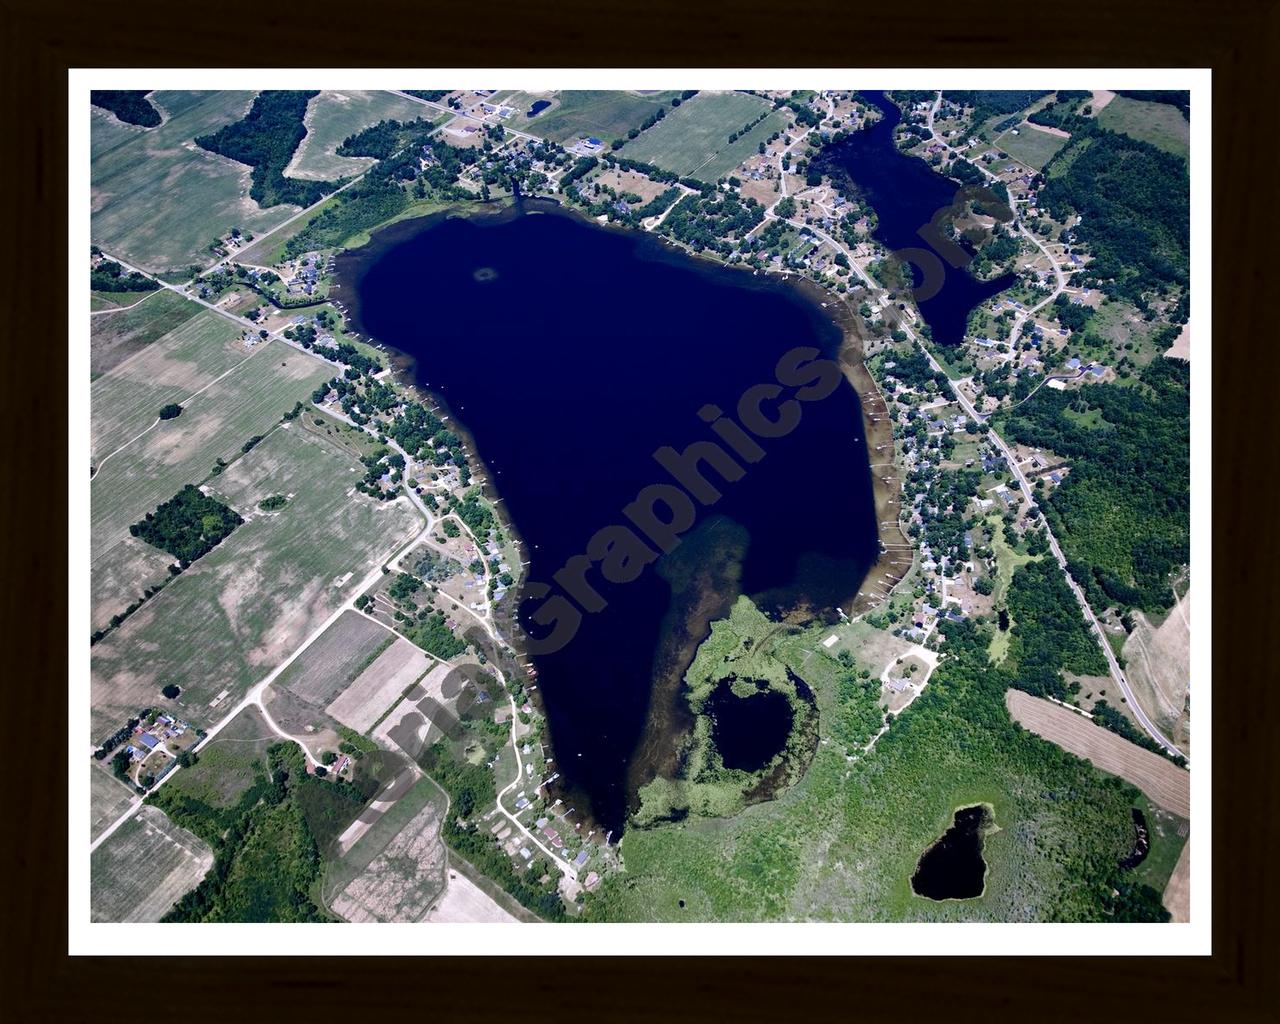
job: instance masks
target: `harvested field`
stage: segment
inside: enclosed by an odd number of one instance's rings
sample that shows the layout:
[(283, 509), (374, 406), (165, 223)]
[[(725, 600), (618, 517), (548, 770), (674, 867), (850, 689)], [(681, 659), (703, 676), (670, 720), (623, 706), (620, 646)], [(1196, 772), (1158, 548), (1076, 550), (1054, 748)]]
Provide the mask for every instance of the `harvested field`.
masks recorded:
[(191, 304), (198, 312), (139, 353), (94, 380), (90, 393), (91, 455), (94, 464), (155, 423), (161, 407), (172, 402), (178, 404), (244, 360), (249, 355), (239, 343), (241, 329), (225, 318)]
[(163, 812), (154, 807), (144, 807), (91, 854), (91, 920), (95, 922), (157, 922), (175, 902), (198, 884), (213, 864), (213, 851), (193, 834), (173, 824)]
[(297, 401), (306, 401), (317, 384), (331, 376), (334, 369), (319, 359), (296, 351), (284, 343), (272, 341), (241, 362), (235, 372), (223, 378), (193, 401), (178, 418), (162, 422), (137, 442), (103, 464), (92, 483), (91, 516), (91, 550), (95, 561), (128, 533), (128, 527), (178, 492), (184, 484), (205, 481), (219, 457), (229, 462), (240, 454), (243, 443), (254, 435), (265, 435)]
[(1190, 774), (1163, 757), (1135, 745), (1084, 717), (1052, 702), (1012, 689), (1006, 693), (1005, 702), (1014, 720), (1030, 731), (1091, 762), (1100, 769), (1119, 776), (1134, 785), (1154, 803), (1184, 818), (1190, 819)]
[(1190, 842), (1184, 845), (1172, 875), (1164, 891), (1162, 902), (1170, 914), (1173, 923), (1190, 922)]
[(348, 920), (357, 922), (380, 921), (416, 922), (422, 920), (445, 884), (447, 852), (438, 832), (446, 800), (431, 780), (421, 779), (381, 815), (328, 870), (325, 880), (326, 901), (334, 912)]
[(407, 640), (399, 638), (386, 650), (327, 707), (327, 712), (337, 720), (363, 734), (370, 728), (406, 689), (423, 677), (436, 662), (425, 653)]
[(90, 317), (90, 359), (91, 379), (94, 380), (164, 336), (201, 312), (201, 306), (166, 288), (150, 294), (145, 302), (110, 315)]
[(133, 792), (111, 774), (109, 769), (91, 765), (90, 810), (90, 841), (96, 840), (105, 829), (129, 808), (134, 798)]
[(1189, 361), (1191, 353), (1191, 327), (1188, 323), (1183, 326), (1179, 335), (1173, 345), (1163, 354), (1169, 358), (1181, 358)]
[[(159, 687), (173, 681), (183, 689), (175, 709), (191, 723), (206, 726), (220, 719), (250, 688), (341, 605), (361, 579), (413, 536), (419, 518), (407, 501), (382, 502), (350, 494), (359, 465), (326, 438), (282, 426), (216, 478), (215, 496), (243, 512), (247, 521), (93, 649), (93, 733), (107, 735), (137, 707), (157, 703)], [(256, 513), (257, 503), (272, 493), (292, 496), (287, 506), (275, 514)], [(217, 708), (209, 706), (224, 689), (227, 695)]]
[(359, 613), (349, 610), (341, 616), (276, 679), (274, 685), (287, 688), (301, 699), (321, 707), (329, 703), (396, 641), (394, 634)]
[(501, 907), (498, 903), (466, 877), (454, 870), (450, 870), (445, 890), (426, 916), (426, 922), (455, 923), (515, 923), (517, 919)]
[(104, 111), (93, 108), (91, 137), (92, 181), (92, 240), (106, 251), (154, 273), (210, 263), (209, 240), (226, 235), (233, 226), (257, 235), (289, 218), (298, 208), (282, 204), (265, 210), (249, 197), (251, 168), (199, 148), (193, 140), (242, 118), (255, 98), (252, 91), (181, 92), (160, 90), (151, 96), (156, 106), (169, 116), (161, 126), (144, 132), (123, 124)]

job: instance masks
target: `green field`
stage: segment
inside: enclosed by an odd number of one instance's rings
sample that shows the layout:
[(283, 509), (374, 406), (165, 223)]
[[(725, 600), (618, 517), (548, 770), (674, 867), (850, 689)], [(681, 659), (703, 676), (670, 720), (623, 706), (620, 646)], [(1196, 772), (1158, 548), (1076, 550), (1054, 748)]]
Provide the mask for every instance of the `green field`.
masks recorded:
[[(175, 709), (188, 720), (204, 726), (221, 718), (250, 687), (268, 673), (349, 596), (356, 582), (413, 535), (420, 520), (406, 501), (380, 502), (352, 493), (362, 467), (336, 443), (291, 425), (278, 429), (211, 483), (212, 494), (240, 511), (247, 521), (93, 649), (93, 734), (109, 734), (115, 723), (142, 704), (158, 702), (158, 689), (171, 681), (183, 688)], [(257, 503), (274, 493), (290, 496), (289, 504), (275, 514), (258, 513)], [(231, 693), (216, 709), (208, 704), (224, 689)], [(171, 497), (177, 487), (154, 485)], [(206, 447), (205, 462), (216, 449)]]
[(245, 359), (248, 352), (237, 343), (243, 331), (231, 321), (191, 303), (198, 313), (155, 341), (151, 346), (94, 380), (90, 391), (91, 457), (96, 465), (99, 460), (154, 423), (161, 407), (172, 402), (178, 404)]
[(622, 156), (659, 166), (683, 176), (691, 176), (712, 182), (736, 168), (747, 157), (757, 152), (758, 143), (785, 126), (786, 118), (782, 112), (773, 112), (751, 130), (731, 144), (727, 139), (769, 108), (769, 103), (757, 97), (740, 93), (711, 93), (703, 92), (669, 112), (663, 120), (623, 147), (620, 152)]
[(134, 307), (110, 314), (90, 317), (90, 357), (91, 379), (95, 379), (148, 346), (200, 312), (201, 306), (168, 289), (150, 294), (146, 301)]
[[(819, 711), (820, 742), (806, 776), (772, 801), (756, 804), (730, 818), (689, 817), (680, 822), (627, 830), (620, 845), (626, 868), (588, 896), (584, 911), (590, 920), (673, 921), (833, 920), (1004, 920), (1101, 920), (1100, 880), (1128, 850), (1133, 836), (1129, 813), (1137, 791), (1013, 725), (1003, 707), (1003, 682), (993, 679), (985, 655), (985, 638), (968, 626), (948, 625), (955, 638), (923, 694), (899, 716), (871, 753), (852, 763), (830, 738), (839, 666), (818, 646), (828, 630), (776, 635), (772, 651), (813, 688)], [(983, 843), (988, 870), (984, 895), (973, 900), (936, 902), (912, 894), (909, 881), (921, 853), (946, 830), (957, 807), (990, 803), (999, 829)]]
[(144, 807), (91, 854), (91, 920), (98, 922), (156, 922), (165, 914), (176, 900), (198, 884), (214, 861), (210, 847), (188, 831), (173, 824), (164, 813), (155, 808)]
[(1124, 96), (1116, 96), (1098, 115), (1098, 122), (1104, 128), (1125, 134), (1185, 158), (1189, 155), (1190, 123), (1177, 107), (1167, 104), (1134, 99)]
[(192, 767), (179, 770), (164, 786), (217, 809), (230, 808), (264, 771), (266, 749), (281, 738), (268, 727), (258, 708), (250, 706), (245, 709), (199, 751), (197, 763)]
[(264, 211), (249, 196), (249, 168), (199, 148), (192, 140), (242, 118), (255, 96), (251, 91), (206, 92), (202, 93), (158, 91), (152, 101), (171, 116), (159, 127), (145, 131), (124, 125), (95, 107), (92, 122), (92, 240), (110, 253), (153, 272), (175, 270), (195, 263), (203, 265), (213, 260), (206, 248), (212, 239), (226, 234), (234, 226), (257, 234), (281, 223), (297, 209), (284, 204)]
[(326, 90), (310, 100), (306, 117), (308, 131), (286, 172), (291, 177), (330, 180), (362, 173), (376, 161), (370, 158), (339, 157), (335, 151), (345, 139), (364, 128), (386, 119), (408, 122), (419, 118), (436, 123), (442, 123), (448, 116), (416, 102), (386, 91), (360, 90), (334, 91)]
[(1024, 122), (1016, 127), (1017, 135), (1012, 134), (1012, 130), (1004, 133), (994, 141), (996, 146), (1027, 166), (1037, 171), (1044, 167), (1048, 162), (1069, 140), (1042, 130)]
[(90, 807), (91, 811), (90, 830), (91, 839), (96, 840), (103, 830), (119, 817), (131, 804), (134, 794), (128, 787), (113, 776), (108, 768), (91, 765)]
[(559, 92), (557, 105), (532, 119), (525, 118), (522, 113), (511, 118), (512, 127), (561, 143), (578, 136), (595, 136), (608, 143), (615, 138), (625, 137), (627, 130), (637, 127), (660, 107), (669, 107), (670, 100), (680, 94), (675, 91), (663, 92), (642, 96), (633, 93), (613, 90), (579, 91), (566, 90)]

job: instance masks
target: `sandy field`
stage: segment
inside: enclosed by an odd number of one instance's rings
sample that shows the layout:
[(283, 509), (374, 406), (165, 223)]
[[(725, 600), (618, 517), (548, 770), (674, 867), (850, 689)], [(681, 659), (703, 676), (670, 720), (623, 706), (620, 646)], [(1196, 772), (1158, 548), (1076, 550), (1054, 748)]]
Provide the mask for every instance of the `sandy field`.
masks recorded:
[(445, 891), (428, 913), (425, 920), (434, 923), (514, 923), (518, 920), (501, 907), (490, 897), (466, 877), (454, 871), (450, 871)]
[(1006, 694), (1006, 704), (1013, 718), (1026, 729), (1093, 763), (1097, 767), (1129, 781), (1155, 803), (1184, 818), (1190, 819), (1190, 774), (1165, 758), (1135, 745), (1067, 708), (1011, 688)]
[(433, 662), (426, 653), (403, 638), (398, 638), (326, 708), (327, 713), (339, 721), (362, 733), (368, 730), (403, 692), (425, 674)]
[(1135, 628), (1123, 647), (1129, 678), (1143, 707), (1161, 727), (1170, 729), (1174, 734), (1170, 738), (1180, 745), (1189, 738), (1190, 725), (1189, 716), (1184, 711), (1190, 678), (1190, 595), (1188, 591), (1157, 629), (1153, 628), (1142, 612), (1135, 613)]

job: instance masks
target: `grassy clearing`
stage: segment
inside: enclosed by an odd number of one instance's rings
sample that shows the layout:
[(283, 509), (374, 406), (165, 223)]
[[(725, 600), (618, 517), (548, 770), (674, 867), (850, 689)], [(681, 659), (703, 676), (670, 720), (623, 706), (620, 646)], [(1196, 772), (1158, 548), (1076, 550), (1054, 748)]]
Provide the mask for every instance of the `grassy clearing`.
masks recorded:
[(215, 808), (231, 808), (263, 771), (267, 748), (280, 739), (267, 725), (261, 713), (254, 707), (247, 707), (199, 752), (197, 763), (190, 768), (179, 770), (165, 786)]
[(188, 831), (175, 825), (159, 809), (144, 807), (92, 853), (91, 860), (91, 920), (97, 922), (156, 922), (182, 896), (197, 885), (212, 865), (213, 853), (209, 846)]
[[(93, 688), (95, 735), (129, 707), (155, 701), (160, 687), (172, 681), (183, 688), (176, 705), (183, 716), (199, 725), (215, 721), (335, 609), (350, 593), (349, 587), (412, 536), (420, 520), (406, 501), (380, 502), (353, 493), (360, 467), (347, 453), (325, 439), (290, 426), (276, 431), (216, 479), (213, 493), (242, 513), (247, 521), (94, 649)], [(257, 511), (258, 502), (274, 493), (291, 497), (282, 511), (268, 514)], [(231, 691), (219, 710), (207, 706), (223, 689)]]
[(620, 155), (660, 166), (681, 175), (688, 175), (712, 181), (734, 169), (748, 156), (756, 152), (758, 143), (786, 125), (786, 117), (780, 113), (770, 113), (759, 125), (731, 144), (727, 138), (770, 109), (768, 103), (757, 97), (739, 93), (713, 93), (703, 92), (668, 112), (663, 120), (623, 147)]
[(1190, 826), (1186, 819), (1153, 804), (1143, 797), (1139, 805), (1147, 822), (1150, 845), (1147, 858), (1133, 870), (1133, 878), (1162, 892), (1167, 885), (1189, 836)]
[(249, 196), (249, 168), (196, 147), (193, 139), (244, 117), (255, 95), (250, 91), (182, 92), (160, 91), (153, 95), (156, 105), (170, 114), (164, 125), (143, 133), (118, 124), (104, 112), (94, 109), (92, 125), (92, 240), (113, 254), (152, 271), (167, 271), (210, 261), (207, 247), (212, 239), (226, 234), (234, 226), (257, 234), (285, 220), (297, 209), (283, 204), (264, 211)]
[(91, 456), (95, 462), (148, 427), (156, 420), (159, 409), (169, 402), (179, 403), (246, 358), (247, 352), (238, 343), (242, 330), (228, 320), (210, 311), (202, 310), (161, 337), (134, 358), (114, 368), (95, 380), (91, 389), (90, 407), (91, 427)]
[(380, 654), (395, 641), (394, 635), (385, 628), (354, 611), (347, 611), (277, 678), (275, 685), (287, 688), (300, 698), (321, 707), (326, 705), (377, 659)]
[(95, 839), (131, 805), (134, 796), (133, 792), (110, 773), (108, 769), (91, 764), (90, 809), (91, 813), (90, 830), (91, 839)]
[(90, 317), (90, 353), (91, 379), (95, 379), (200, 313), (202, 307), (167, 289), (152, 294), (138, 306), (109, 315)]
[(1106, 129), (1123, 133), (1141, 141), (1145, 141), (1167, 151), (1186, 158), (1189, 154), (1190, 123), (1178, 108), (1169, 104), (1145, 101), (1117, 95), (1098, 115), (1099, 124)]
[(520, 117), (521, 123), (512, 125), (555, 142), (562, 142), (581, 135), (598, 137), (606, 143), (615, 138), (624, 137), (627, 131), (638, 126), (659, 107), (669, 106), (670, 100), (680, 94), (676, 91), (662, 92), (644, 96), (616, 90), (575, 91), (566, 89), (558, 94), (558, 105), (533, 119)]
[(1018, 135), (1012, 134), (1012, 130), (1004, 133), (995, 142), (998, 148), (1006, 152), (1023, 164), (1037, 171), (1044, 167), (1049, 161), (1069, 140), (1065, 138), (1037, 129), (1028, 122), (1017, 126)]
[(390, 92), (375, 90), (334, 91), (326, 90), (310, 100), (306, 116), (307, 133), (285, 173), (291, 177), (320, 180), (333, 180), (362, 173), (375, 163), (373, 159), (338, 156), (335, 151), (346, 138), (367, 127), (385, 119), (411, 121), (421, 118), (437, 124), (447, 119), (447, 115), (435, 113), (428, 107)]

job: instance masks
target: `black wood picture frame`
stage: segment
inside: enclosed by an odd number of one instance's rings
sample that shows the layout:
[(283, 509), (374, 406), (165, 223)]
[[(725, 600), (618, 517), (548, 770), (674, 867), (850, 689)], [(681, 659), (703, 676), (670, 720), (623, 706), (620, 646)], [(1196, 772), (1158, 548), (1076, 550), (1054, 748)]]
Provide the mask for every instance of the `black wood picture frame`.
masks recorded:
[[(1280, 812), (1274, 624), (1276, 430), (1270, 415), (1276, 367), (1273, 295), (1279, 7), (1274, 1), (1154, 2), (1075, 6), (1019, 4), (785, 5), (754, 0), (732, 4), (555, 2), (467, 9), (419, 2), (179, 7), (150, 0), (97, 8), (62, 0), (7, 0), (0, 5), (5, 147), (4, 151), (6, 372), (0, 375), (10, 485), (5, 489), (4, 704), (9, 769), (0, 912), (7, 936), (0, 1001), (6, 1021), (108, 1020), (143, 1013), (226, 1020), (242, 1014), (385, 1019), (388, 1014), (481, 1021), (571, 1013), (613, 1019), (795, 1020), (806, 1014), (853, 1019), (1048, 1019), (1277, 1020), (1280, 1016), (1274, 849)], [(1194, 958), (916, 958), (888, 936), (884, 958), (595, 959), (589, 934), (566, 927), (551, 946), (571, 955), (541, 965), (518, 959), (195, 958), (67, 956), (66, 764), (59, 753), (28, 760), (32, 722), (58, 734), (68, 695), (66, 496), (67, 69), (75, 67), (237, 67), (252, 66), (813, 67), (1209, 67), (1213, 68), (1214, 600), (1213, 955)]]

